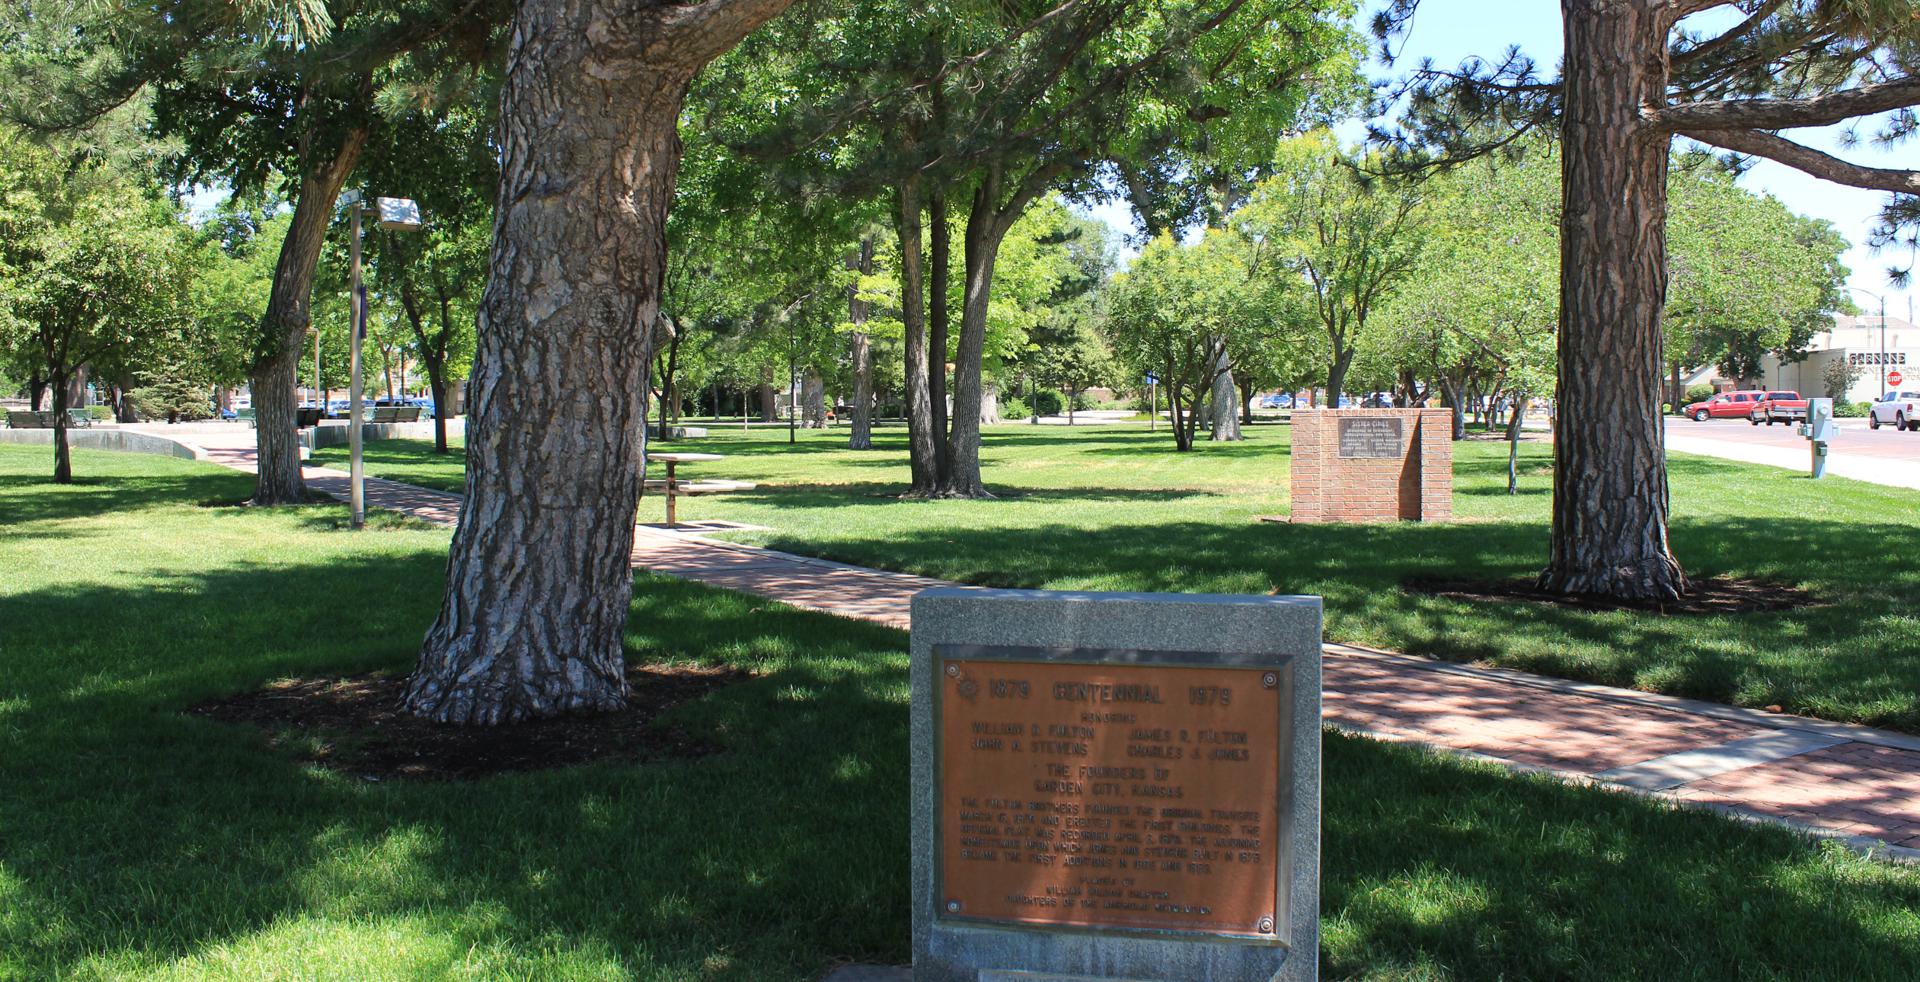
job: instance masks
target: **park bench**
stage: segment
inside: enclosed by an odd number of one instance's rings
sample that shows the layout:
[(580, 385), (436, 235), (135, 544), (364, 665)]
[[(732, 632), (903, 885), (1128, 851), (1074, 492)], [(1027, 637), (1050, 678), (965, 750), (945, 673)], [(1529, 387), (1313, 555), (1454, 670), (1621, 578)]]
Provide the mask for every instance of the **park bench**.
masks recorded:
[[(58, 417), (57, 413), (50, 411), (41, 412), (27, 411), (8, 411), (7, 420), (9, 427), (15, 429), (54, 429)], [(94, 422), (90, 413), (84, 409), (69, 409), (67, 415), (69, 428), (90, 428)]]
[(683, 497), (751, 490), (758, 486), (753, 483), (734, 480), (711, 479), (697, 480), (680, 480), (675, 475), (675, 469), (678, 464), (721, 459), (721, 455), (698, 453), (648, 453), (648, 460), (666, 465), (667, 475), (664, 479), (649, 479), (642, 481), (641, 496), (651, 491), (663, 492), (666, 498), (666, 526), (671, 529), (677, 525), (676, 499)]
[(250, 428), (257, 428), (257, 417), (254, 410), (250, 408), (236, 410), (236, 420), (246, 422)]
[(368, 422), (378, 424), (407, 423), (417, 422), (422, 408), (415, 406), (387, 406), (373, 408)]

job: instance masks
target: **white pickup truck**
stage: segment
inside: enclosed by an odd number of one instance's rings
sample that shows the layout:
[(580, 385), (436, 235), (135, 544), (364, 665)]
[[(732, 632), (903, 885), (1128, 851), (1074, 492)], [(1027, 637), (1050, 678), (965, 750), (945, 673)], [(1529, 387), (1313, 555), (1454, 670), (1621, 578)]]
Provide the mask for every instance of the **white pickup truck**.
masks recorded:
[(1893, 425), (1897, 430), (1920, 431), (1920, 391), (1887, 391), (1880, 400), (1872, 404), (1869, 415), (1869, 427), (1876, 430), (1883, 425)]

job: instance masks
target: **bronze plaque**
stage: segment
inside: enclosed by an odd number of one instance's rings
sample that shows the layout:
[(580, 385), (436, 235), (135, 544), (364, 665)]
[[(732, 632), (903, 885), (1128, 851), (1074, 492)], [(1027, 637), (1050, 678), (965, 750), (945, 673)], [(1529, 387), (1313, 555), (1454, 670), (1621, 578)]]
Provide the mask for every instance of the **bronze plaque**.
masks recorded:
[(1271, 940), (1285, 919), (1278, 902), (1283, 735), (1289, 726), (1285, 680), (1273, 669), (1102, 662), (1030, 661), (957, 657), (968, 650), (942, 648), (939, 736), (938, 894), (944, 916), (1034, 925), (1192, 932)]
[(1342, 417), (1337, 420), (1338, 458), (1400, 458), (1403, 454), (1403, 419), (1397, 416), (1385, 417)]

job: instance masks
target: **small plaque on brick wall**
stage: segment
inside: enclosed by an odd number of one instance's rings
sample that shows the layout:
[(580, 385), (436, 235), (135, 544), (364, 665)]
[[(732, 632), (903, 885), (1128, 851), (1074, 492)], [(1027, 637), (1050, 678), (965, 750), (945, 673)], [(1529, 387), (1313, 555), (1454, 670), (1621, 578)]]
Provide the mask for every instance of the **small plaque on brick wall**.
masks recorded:
[(1358, 417), (1338, 419), (1338, 456), (1342, 458), (1397, 458), (1403, 454), (1403, 419), (1396, 417)]

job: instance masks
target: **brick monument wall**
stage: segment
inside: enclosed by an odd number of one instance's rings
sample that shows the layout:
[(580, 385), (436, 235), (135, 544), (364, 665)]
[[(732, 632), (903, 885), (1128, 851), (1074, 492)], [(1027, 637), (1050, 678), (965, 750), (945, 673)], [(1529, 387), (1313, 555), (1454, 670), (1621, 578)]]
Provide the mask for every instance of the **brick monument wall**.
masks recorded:
[(1452, 470), (1451, 411), (1446, 409), (1344, 409), (1295, 411), (1292, 418), (1292, 521), (1299, 523), (1421, 521), (1451, 521)]

